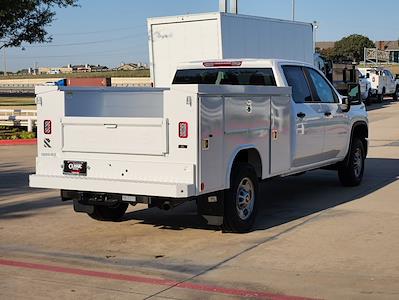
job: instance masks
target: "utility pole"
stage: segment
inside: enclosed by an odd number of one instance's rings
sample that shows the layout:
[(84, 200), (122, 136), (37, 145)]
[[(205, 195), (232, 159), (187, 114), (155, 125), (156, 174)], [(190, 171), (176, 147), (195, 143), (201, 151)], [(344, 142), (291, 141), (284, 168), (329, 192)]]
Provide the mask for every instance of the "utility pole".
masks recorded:
[(313, 25), (314, 41), (314, 52), (316, 52), (316, 47), (317, 35), (317, 31), (319, 28), (319, 23), (317, 21), (313, 21)]
[(292, 0), (292, 21), (295, 21), (295, 0)]
[[(225, 0), (219, 0), (219, 11), (222, 12), (226, 13), (229, 12), (235, 14), (239, 13), (238, 12), (238, 0), (229, 0), (231, 1)], [(228, 4), (229, 1), (229, 6)]]
[(3, 47), (3, 64), (4, 68), (3, 73), (4, 71), (3, 75), (6, 76), (7, 72), (6, 54), (6, 51), (5, 42), (2, 43), (4, 43), (2, 49)]
[(4, 62), (3, 60), (4, 64), (4, 76), (7, 76), (7, 69), (6, 54), (6, 47), (3, 47), (3, 58)]
[(231, 0), (230, 3), (230, 12), (234, 14), (237, 14), (238, 12), (238, 0)]
[(219, 0), (219, 11), (222, 12), (227, 13), (227, 0)]

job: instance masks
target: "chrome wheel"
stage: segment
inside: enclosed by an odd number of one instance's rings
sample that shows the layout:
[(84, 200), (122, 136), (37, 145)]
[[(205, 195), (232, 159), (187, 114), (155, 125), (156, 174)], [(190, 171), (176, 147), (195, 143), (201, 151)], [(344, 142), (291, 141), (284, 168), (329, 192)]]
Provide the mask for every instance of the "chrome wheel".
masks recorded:
[(247, 177), (246, 177), (241, 180), (237, 190), (236, 197), (236, 207), (238, 215), (241, 220), (246, 220), (252, 215), (253, 207), (254, 209), (255, 198), (255, 194), (254, 185), (251, 180)]
[(353, 164), (354, 171), (354, 175), (358, 178), (361, 174), (362, 170), (363, 162), (362, 152), (360, 148), (357, 148), (354, 153)]

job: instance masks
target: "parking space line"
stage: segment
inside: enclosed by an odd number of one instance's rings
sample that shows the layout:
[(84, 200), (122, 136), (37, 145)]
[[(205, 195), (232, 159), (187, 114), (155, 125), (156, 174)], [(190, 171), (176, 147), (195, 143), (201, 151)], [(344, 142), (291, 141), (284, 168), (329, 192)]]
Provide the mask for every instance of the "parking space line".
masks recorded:
[(236, 296), (259, 299), (282, 300), (310, 300), (310, 298), (282, 295), (273, 293), (249, 290), (229, 288), (204, 284), (200, 284), (185, 282), (180, 283), (180, 282), (173, 280), (154, 278), (132, 275), (98, 271), (91, 270), (50, 265), (3, 259), (0, 259), (0, 265), (28, 269), (60, 273), (73, 275), (94, 277), (108, 279), (140, 283), (164, 286), (169, 286), (179, 288), (192, 290)]

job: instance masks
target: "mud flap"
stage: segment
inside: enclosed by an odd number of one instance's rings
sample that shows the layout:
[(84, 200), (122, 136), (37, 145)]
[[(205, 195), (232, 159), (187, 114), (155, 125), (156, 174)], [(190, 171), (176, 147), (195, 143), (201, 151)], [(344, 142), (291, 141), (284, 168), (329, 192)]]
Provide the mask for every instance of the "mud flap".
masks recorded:
[(197, 199), (197, 208), (198, 214), (205, 218), (208, 224), (211, 225), (219, 226), (223, 224), (224, 208), (224, 191), (217, 192), (200, 196)]
[(80, 199), (74, 199), (73, 202), (74, 210), (75, 212), (79, 212), (91, 214), (94, 212), (94, 205), (83, 204), (78, 200)]

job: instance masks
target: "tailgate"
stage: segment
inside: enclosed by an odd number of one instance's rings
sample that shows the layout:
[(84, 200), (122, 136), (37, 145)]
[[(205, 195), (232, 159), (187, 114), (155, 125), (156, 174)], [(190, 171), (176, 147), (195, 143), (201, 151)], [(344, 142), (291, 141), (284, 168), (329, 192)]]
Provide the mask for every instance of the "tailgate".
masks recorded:
[(163, 155), (168, 153), (167, 133), (168, 127), (168, 123), (167, 119), (161, 118), (105, 118), (99, 117), (95, 118), (87, 117), (64, 117), (62, 120), (62, 151), (79, 152), (109, 153), (112, 154), (132, 154)]

